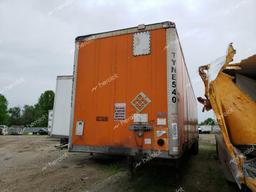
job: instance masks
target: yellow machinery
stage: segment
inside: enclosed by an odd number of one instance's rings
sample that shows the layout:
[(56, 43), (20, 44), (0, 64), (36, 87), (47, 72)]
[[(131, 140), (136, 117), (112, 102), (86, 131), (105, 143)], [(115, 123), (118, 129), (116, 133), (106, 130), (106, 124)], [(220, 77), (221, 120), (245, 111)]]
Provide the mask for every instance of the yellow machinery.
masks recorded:
[(220, 133), (216, 134), (217, 148), (218, 156), (225, 171), (224, 172), (227, 179), (231, 181), (235, 181), (241, 189), (256, 191), (256, 157), (255, 153), (256, 149), (256, 55), (250, 57), (236, 64), (229, 64), (231, 63), (236, 52), (230, 43), (227, 54), (227, 55), (212, 64), (206, 65), (199, 67), (199, 73), (205, 85), (205, 93), (204, 98), (200, 97), (197, 100), (204, 105), (203, 111), (213, 109), (220, 127)]

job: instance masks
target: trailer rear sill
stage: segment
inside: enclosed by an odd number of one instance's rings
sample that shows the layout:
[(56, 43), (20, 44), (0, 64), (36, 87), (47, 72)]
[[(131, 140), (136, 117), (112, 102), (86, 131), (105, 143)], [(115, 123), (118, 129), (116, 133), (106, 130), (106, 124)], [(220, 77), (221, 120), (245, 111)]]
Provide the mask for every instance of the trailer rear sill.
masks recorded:
[[(90, 146), (72, 145), (69, 149), (70, 152), (74, 152), (93, 153), (105, 154), (118, 155), (122, 155), (135, 156), (141, 153), (144, 155), (146, 155), (150, 156), (150, 155), (158, 153), (160, 151), (154, 150), (143, 150), (140, 153), (140, 149), (121, 148), (113, 147), (102, 147)], [(168, 152), (160, 152), (159, 155), (155, 156), (155, 158), (172, 159), (178, 159), (183, 155), (169, 155)]]

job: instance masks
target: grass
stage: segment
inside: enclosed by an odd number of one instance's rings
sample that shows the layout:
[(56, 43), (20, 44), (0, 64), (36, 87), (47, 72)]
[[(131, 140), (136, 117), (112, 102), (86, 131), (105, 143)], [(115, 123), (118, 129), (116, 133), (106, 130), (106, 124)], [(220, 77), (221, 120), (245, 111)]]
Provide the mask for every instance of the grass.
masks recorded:
[(120, 163), (110, 163), (112, 164), (104, 165), (102, 166), (102, 170), (107, 172), (111, 174), (112, 175), (116, 174), (122, 171), (127, 171), (127, 169), (125, 165)]
[(122, 171), (127, 171), (127, 167), (126, 160), (125, 161), (124, 157), (113, 156), (109, 155), (105, 155), (95, 154), (92, 159), (94, 161), (99, 165), (98, 168), (103, 171), (109, 173), (111, 175), (115, 174)]
[(200, 150), (198, 155), (194, 156), (190, 156), (189, 158), (185, 159), (182, 165), (180, 174), (182, 175), (177, 178), (175, 168), (167, 166), (150, 166), (150, 164), (140, 170), (139, 171), (137, 177), (131, 182), (127, 185), (131, 185), (135, 192), (141, 192), (145, 191), (149, 192), (176, 191), (183, 191), (181, 190), (192, 192), (206, 192), (204, 191), (213, 192), (234, 192), (238, 190), (236, 185), (231, 185), (227, 183), (224, 177), (223, 171), (221, 170), (219, 162), (216, 159), (215, 145), (208, 143), (200, 143)]
[[(137, 169), (135, 174), (134, 179), (124, 178), (119, 187), (121, 191), (144, 192), (182, 191), (182, 190), (190, 192), (206, 192), (204, 191), (213, 192), (233, 192), (238, 191), (238, 186), (229, 184), (225, 179), (219, 163), (216, 159), (215, 145), (208, 142), (201, 141), (200, 144), (199, 154), (195, 156), (191, 155), (190, 157), (184, 159), (180, 171), (180, 176), (178, 177), (177, 171), (174, 166), (171, 166), (167, 164), (163, 164), (157, 165), (152, 163), (144, 164)], [(108, 173), (112, 175), (122, 171), (128, 171), (126, 161), (122, 160), (114, 160), (110, 158), (106, 162), (106, 159), (102, 160), (96, 160), (100, 165), (101, 170)]]

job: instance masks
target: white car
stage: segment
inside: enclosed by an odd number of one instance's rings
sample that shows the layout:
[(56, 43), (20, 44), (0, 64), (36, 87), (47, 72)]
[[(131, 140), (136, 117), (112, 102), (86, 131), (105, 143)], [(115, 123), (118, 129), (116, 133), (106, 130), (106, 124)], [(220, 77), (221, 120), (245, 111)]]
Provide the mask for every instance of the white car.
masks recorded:
[(200, 126), (198, 129), (199, 134), (210, 134), (212, 131), (212, 126), (208, 125), (202, 125), (204, 126)]
[(5, 125), (0, 125), (0, 135), (7, 135), (8, 133), (8, 127)]

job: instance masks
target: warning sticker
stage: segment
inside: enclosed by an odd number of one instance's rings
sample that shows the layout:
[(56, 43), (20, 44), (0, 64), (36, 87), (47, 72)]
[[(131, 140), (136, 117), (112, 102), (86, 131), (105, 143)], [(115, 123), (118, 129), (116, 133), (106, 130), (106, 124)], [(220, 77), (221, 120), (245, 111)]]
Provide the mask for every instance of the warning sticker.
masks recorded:
[(151, 138), (145, 138), (144, 140), (144, 144), (151, 144)]
[(114, 120), (125, 120), (126, 118), (126, 103), (115, 103), (115, 109), (114, 116)]
[(177, 123), (172, 123), (172, 139), (174, 140), (178, 139), (178, 132), (177, 127)]

